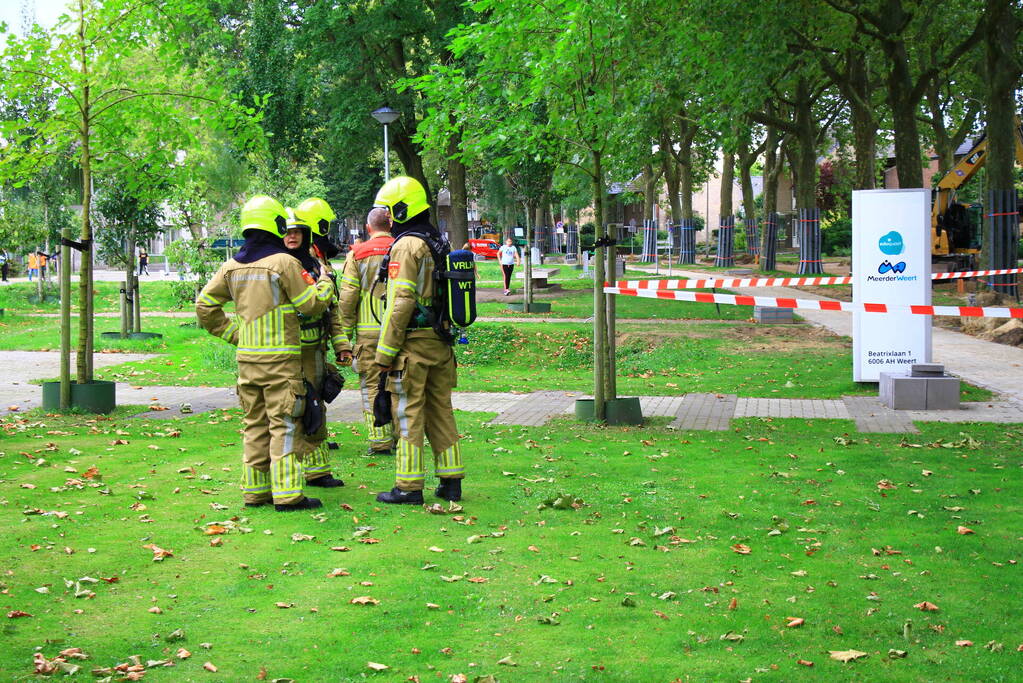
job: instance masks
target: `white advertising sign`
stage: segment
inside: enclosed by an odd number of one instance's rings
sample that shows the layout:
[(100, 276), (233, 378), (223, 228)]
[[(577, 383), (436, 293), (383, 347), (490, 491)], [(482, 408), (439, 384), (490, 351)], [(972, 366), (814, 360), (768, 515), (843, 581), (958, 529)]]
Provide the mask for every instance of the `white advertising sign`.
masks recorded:
[[(854, 191), (852, 200), (853, 250), (853, 302), (858, 303), (880, 303), (898, 305), (931, 305), (930, 189), (902, 189)], [(931, 359), (931, 316), (905, 314), (853, 312), (853, 360), (854, 382), (879, 382), (881, 372), (909, 372), (911, 364), (928, 363)]]

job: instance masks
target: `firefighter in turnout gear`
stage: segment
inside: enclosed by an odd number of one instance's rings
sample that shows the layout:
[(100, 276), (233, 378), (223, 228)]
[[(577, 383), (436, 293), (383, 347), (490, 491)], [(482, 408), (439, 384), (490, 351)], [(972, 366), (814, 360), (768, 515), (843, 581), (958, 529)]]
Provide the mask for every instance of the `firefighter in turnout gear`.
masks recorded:
[[(241, 210), (241, 224), (245, 243), (232, 259), (225, 262), (197, 297), (196, 313), (203, 328), (237, 347), (236, 357), (238, 368), (237, 392), (244, 412), (242, 489), (246, 506), (258, 506), (272, 501), (278, 511), (321, 507), (319, 499), (304, 497), (302, 466), (297, 451), (307, 392), (302, 379), (300, 314), (309, 318), (323, 313), (334, 299), (334, 286), (326, 272), (317, 280), (286, 250), (282, 237), (286, 234), (286, 209), (273, 198), (261, 195), (251, 198)], [(234, 302), (236, 315), (229, 319), (222, 308), (229, 300)]]
[(381, 427), (374, 426), (373, 405), (378, 392), (380, 371), (375, 359), (381, 323), (384, 317), (383, 286), (375, 283), (379, 269), (393, 242), (390, 232), (390, 214), (386, 208), (373, 208), (367, 218), (368, 240), (353, 247), (349, 252), (339, 279), (340, 287), (339, 305), (342, 327), (350, 339), (354, 339), (354, 368), (359, 374), (363, 412), (368, 434), (370, 455), (392, 455), (394, 447), (392, 423), (388, 423)]
[(439, 231), (429, 221), (426, 193), (421, 184), (413, 178), (399, 176), (386, 183), (377, 194), (375, 206), (385, 207), (391, 212), (393, 241), (387, 268), (387, 298), (375, 359), (381, 372), (388, 372), (387, 389), (391, 392), (393, 418), (399, 431), (396, 458), (396, 485), (392, 490), (378, 494), (377, 500), (384, 503), (422, 504), (426, 470), (423, 454), (424, 432), (433, 451), (435, 471), (440, 481), (435, 493), (438, 497), (451, 501), (461, 499), (461, 481), (464, 476), (458, 434), (453, 414), (451, 393), (456, 384), (455, 358), (448, 329), (434, 327), (433, 298), (436, 292), (434, 256), (428, 241), (414, 234), (440, 241)]
[[(340, 377), (335, 366), (327, 364), (327, 345), (332, 346), (339, 364), (346, 365), (351, 363), (352, 351), (349, 339), (342, 330), (337, 304), (332, 304), (326, 312), (308, 316), (299, 314), (302, 352), (301, 357), (303, 378), (322, 399), (325, 378), (330, 374)], [(288, 209), (287, 231), (284, 242), (290, 253), (301, 262), (306, 271), (318, 278), (323, 270), (332, 275), (327, 256), (323, 251), (326, 245), (313, 243), (316, 238), (326, 239), (330, 223), (337, 217), (326, 201), (318, 198), (304, 200), (296, 209)], [(343, 486), (344, 482), (332, 475), (328, 457), (326, 420), (324, 414), (312, 434), (303, 432), (298, 440), (297, 452), (302, 462), (306, 485), (329, 488)]]

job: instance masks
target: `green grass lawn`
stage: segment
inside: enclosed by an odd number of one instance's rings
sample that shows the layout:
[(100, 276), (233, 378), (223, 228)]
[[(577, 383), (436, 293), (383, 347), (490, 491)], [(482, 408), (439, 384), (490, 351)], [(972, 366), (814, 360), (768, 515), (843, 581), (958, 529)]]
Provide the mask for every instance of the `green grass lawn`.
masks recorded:
[[(34, 283), (14, 283), (0, 288), (0, 307), (9, 311), (29, 313), (33, 312), (54, 313), (59, 312), (59, 292), (55, 283), (51, 280), (45, 301), (40, 303), (37, 299), (36, 287)], [(171, 281), (143, 281), (140, 285), (142, 311), (163, 311), (188, 310), (192, 306), (181, 306), (181, 302), (174, 296)], [(120, 296), (121, 282), (94, 282), (94, 308), (96, 312), (118, 312), (120, 308)], [(78, 307), (78, 282), (72, 282), (72, 307)]]
[[(617, 318), (629, 319), (746, 320), (752, 318), (752, 306), (720, 305), (706, 303), (651, 299), (631, 296), (618, 296), (616, 304)], [(593, 299), (592, 288), (583, 291), (569, 290), (535, 299), (552, 305), (550, 314), (529, 314), (540, 319), (544, 317), (561, 317), (590, 318), (593, 314)], [(477, 307), (480, 316), (491, 317), (521, 317), (522, 313), (507, 310), (507, 302), (478, 302)], [(718, 290), (719, 293), (731, 293), (727, 290)], [(517, 288), (515, 294), (522, 294)]]
[[(459, 414), (468, 471), (462, 510), (446, 514), (376, 505), (372, 494), (392, 485), (391, 461), (351, 456), (363, 443), (348, 426), (341, 429), (337, 472), (348, 486), (324, 492), (320, 514), (282, 513), (240, 506), (238, 414), (231, 411), (172, 421), (60, 418), (32, 415), (2, 418), (0, 447), (0, 601), (5, 613), (0, 669), (6, 679), (30, 679), (34, 651), (49, 658), (66, 648), (82, 648), (85, 672), (131, 661), (177, 662), (148, 669), (146, 681), (273, 680), (449, 680), (455, 673), (511, 681), (827, 680), (846, 681), (1017, 680), (1023, 632), (1021, 542), (1023, 426), (924, 424), (920, 435), (849, 435), (851, 424), (843, 421), (739, 420), (731, 433), (675, 433), (662, 427), (605, 429), (562, 422), (541, 429), (485, 425), (486, 416)], [(845, 664), (829, 658), (829, 651), (865, 653)], [(578, 507), (537, 509), (561, 495)], [(149, 543), (174, 554), (157, 563)], [(391, 667), (375, 674), (369, 661)], [(208, 536), (212, 524), (229, 532)]]

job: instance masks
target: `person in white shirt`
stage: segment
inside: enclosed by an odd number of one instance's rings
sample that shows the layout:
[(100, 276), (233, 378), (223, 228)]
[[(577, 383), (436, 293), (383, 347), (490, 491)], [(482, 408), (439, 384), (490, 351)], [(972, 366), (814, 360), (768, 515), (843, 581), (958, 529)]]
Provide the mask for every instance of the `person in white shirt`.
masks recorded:
[(511, 278), (514, 267), (520, 263), (520, 257), (518, 249), (513, 244), (513, 240), (509, 237), (499, 249), (499, 261), (502, 268), (504, 279), (504, 295), (511, 295)]

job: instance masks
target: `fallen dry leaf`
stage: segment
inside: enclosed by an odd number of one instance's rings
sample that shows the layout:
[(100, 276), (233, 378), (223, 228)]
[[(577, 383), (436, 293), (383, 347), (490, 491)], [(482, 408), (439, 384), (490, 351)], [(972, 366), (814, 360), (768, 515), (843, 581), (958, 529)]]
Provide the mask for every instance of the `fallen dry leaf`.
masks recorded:
[(350, 604), (363, 605), (379, 605), (381, 601), (369, 596), (361, 596), (350, 599)]
[(229, 531), (226, 527), (216, 524), (211, 524), (207, 526), (204, 532), (205, 535), (219, 535), (227, 533)]
[(973, 642), (970, 640), (964, 639), (954, 641), (957, 647), (969, 647), (973, 646)]
[(867, 657), (868, 653), (850, 649), (851, 650), (833, 651), (829, 651), (830, 658), (841, 662), (846, 662), (853, 661), (860, 658)]
[(218, 536), (211, 539), (209, 545), (215, 547), (219, 547), (223, 545), (223, 537)]
[(351, 551), (351, 548), (346, 546), (334, 546), (330, 548), (331, 551), (342, 552), (347, 552)]
[(786, 628), (797, 628), (802, 626), (805, 622), (805, 618), (793, 617), (786, 617), (787, 624), (785, 624)]
[(738, 604), (737, 599), (733, 597), (730, 601), (728, 605), (728, 610), (733, 610), (737, 609)]
[(11, 619), (15, 618), (32, 617), (33, 615), (24, 611), (20, 610), (14, 610), (7, 613), (7, 618), (11, 618)]
[(187, 649), (183, 648), (180, 648), (176, 651), (175, 656), (180, 659), (186, 659), (191, 657), (191, 653)]
[(923, 601), (914, 605), (914, 608), (918, 609), (922, 611), (929, 611), (934, 612), (939, 611), (939, 607), (935, 604), (927, 601)]
[(797, 664), (808, 667), (813, 667), (814, 663), (811, 661), (802, 659), (798, 659)]
[(208, 661), (203, 664), (203, 668), (206, 670), (214, 673), (218, 671), (218, 669), (215, 665)]
[(162, 609), (157, 606), (153, 606), (146, 610), (150, 613), (157, 614), (162, 614)]
[(731, 550), (737, 554), (748, 555), (751, 553), (751, 548), (744, 544), (737, 543), (731, 546)]
[(173, 556), (173, 552), (169, 549), (164, 549), (154, 544), (150, 543), (143, 546), (146, 549), (150, 549), (153, 553), (153, 561), (156, 562), (162, 561), (164, 558)]
[(890, 481), (886, 479), (881, 479), (877, 484), (877, 490), (893, 490), (897, 488), (895, 484)]
[(389, 669), (389, 666), (384, 664), (369, 661), (367, 663), (367, 667), (372, 670), (377, 671), (383, 671)]
[(274, 602), (276, 608), (283, 609), (288, 609), (294, 607), (294, 603), (280, 602)]
[(964, 526), (957, 526), (957, 533), (961, 535), (967, 535), (976, 533), (971, 528)]

